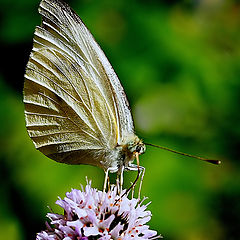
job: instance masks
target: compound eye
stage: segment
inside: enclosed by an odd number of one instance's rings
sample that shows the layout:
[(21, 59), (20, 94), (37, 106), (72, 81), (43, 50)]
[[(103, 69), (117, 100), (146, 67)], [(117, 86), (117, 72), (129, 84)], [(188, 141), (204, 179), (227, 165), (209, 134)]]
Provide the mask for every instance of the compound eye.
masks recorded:
[(138, 145), (136, 147), (136, 152), (141, 153), (142, 151), (142, 147)]

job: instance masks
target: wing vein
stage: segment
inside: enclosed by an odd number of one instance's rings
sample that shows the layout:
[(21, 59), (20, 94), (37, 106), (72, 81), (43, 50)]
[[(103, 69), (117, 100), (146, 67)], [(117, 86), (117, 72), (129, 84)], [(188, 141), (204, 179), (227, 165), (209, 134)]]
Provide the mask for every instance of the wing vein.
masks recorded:
[[(37, 82), (36, 79), (33, 78), (33, 79), (26, 74), (25, 73), (25, 78), (27, 78), (27, 79), (36, 83), (42, 86), (42, 87), (46, 87), (48, 90), (49, 88), (41, 84), (41, 82)], [(87, 122), (83, 120), (79, 114), (77, 114), (82, 121), (84, 121), (85, 124), (93, 131), (94, 131), (94, 129), (91, 125), (87, 124)], [(55, 91), (52, 89), (53, 90), (49, 89), (52, 91), (59, 97), (65, 101), (65, 99)], [(73, 124), (74, 123), (79, 129), (81, 127), (76, 123), (70, 118), (69, 118)], [(74, 112), (76, 112), (72, 107), (71, 105), (67, 105), (72, 108)], [(39, 74), (45, 76), (39, 72), (38, 72)], [(66, 113), (65, 111), (66, 116), (69, 116)], [(37, 71), (33, 69), (32, 69), (30, 70)], [(61, 106), (59, 103), (58, 105), (61, 107)]]
[[(83, 100), (81, 96), (78, 92), (76, 88), (73, 84), (71, 80), (68, 77), (62, 70), (61, 68), (54, 63), (56, 62), (53, 62), (50, 58), (46, 58), (42, 53), (39, 53), (41, 56), (45, 58), (53, 64), (59, 71), (60, 72), (61, 72), (68, 82), (72, 87), (80, 99), (82, 101), (79, 101), (76, 99), (78, 102), (82, 103), (91, 115), (93, 115), (92, 113), (88, 107)], [(60, 76), (58, 75), (56, 75), (56, 71), (55, 71), (50, 68), (45, 64), (38, 59), (33, 56), (32, 59), (33, 59), (54, 75), (56, 78), (60, 79)], [(58, 60), (64, 65), (60, 58), (56, 55), (54, 51), (51, 51)]]
[(68, 119), (68, 117), (61, 116), (52, 114), (41, 113), (37, 113), (25, 111), (25, 114), (30, 115), (42, 116), (51, 117), (61, 118), (64, 119)]
[[(71, 57), (71, 54), (70, 54), (64, 50), (64, 48), (68, 49), (73, 53), (72, 56), (74, 56), (74, 54), (79, 58), (77, 59), (86, 63), (84, 64), (88, 64), (85, 59), (80, 56), (71, 46), (72, 45), (67, 45), (60, 39), (58, 39), (57, 43), (54, 39), (54, 37), (50, 32), (45, 29), (38, 27), (37, 26), (35, 33), (34, 32), (35, 36), (36, 36), (52, 44), (57, 49), (59, 49), (67, 55), (70, 55)], [(40, 29), (42, 30), (50, 36), (45, 36), (40, 30)], [(50, 48), (46, 45), (43, 44), (45, 43), (42, 43), (46, 48)], [(59, 46), (59, 42), (60, 43), (65, 47)], [(83, 70), (86, 72), (88, 72), (85, 69)], [(38, 29), (39, 31), (36, 30)]]

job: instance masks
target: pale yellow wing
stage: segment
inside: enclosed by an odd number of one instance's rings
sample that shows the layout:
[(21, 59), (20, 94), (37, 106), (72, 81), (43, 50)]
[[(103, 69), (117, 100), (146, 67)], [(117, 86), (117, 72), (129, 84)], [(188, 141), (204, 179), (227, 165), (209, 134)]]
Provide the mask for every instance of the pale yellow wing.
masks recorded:
[(74, 164), (82, 163), (96, 165), (105, 168), (109, 168), (106, 157), (107, 153), (121, 142), (125, 133), (133, 133), (132, 119), (127, 100), (121, 85), (106, 57), (78, 16), (64, 3), (54, 0), (43, 0), (40, 5), (39, 11), (43, 18), (41, 27), (35, 29), (33, 49), (26, 69), (24, 89), (25, 117), (28, 132), (38, 150), (57, 161)]

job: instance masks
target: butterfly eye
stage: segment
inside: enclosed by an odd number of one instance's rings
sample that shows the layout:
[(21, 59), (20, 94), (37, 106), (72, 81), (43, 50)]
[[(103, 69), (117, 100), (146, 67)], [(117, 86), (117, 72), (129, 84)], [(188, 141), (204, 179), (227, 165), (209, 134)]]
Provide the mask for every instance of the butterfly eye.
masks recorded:
[(144, 153), (146, 149), (145, 145), (137, 145), (136, 148), (136, 152), (138, 152), (140, 154)]

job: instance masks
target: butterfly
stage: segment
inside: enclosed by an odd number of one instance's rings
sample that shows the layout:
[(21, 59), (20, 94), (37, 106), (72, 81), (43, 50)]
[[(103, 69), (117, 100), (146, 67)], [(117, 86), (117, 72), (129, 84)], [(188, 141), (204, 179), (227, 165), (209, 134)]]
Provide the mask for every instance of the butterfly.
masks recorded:
[[(27, 131), (37, 149), (49, 158), (61, 163), (72, 164), (88, 164), (102, 168), (106, 172), (104, 186), (106, 187), (108, 172), (116, 172), (120, 179), (120, 183), (122, 187), (124, 170), (138, 171), (138, 175), (132, 186), (136, 183), (140, 174), (144, 175), (144, 167), (139, 165), (139, 156), (145, 152), (147, 145), (153, 146), (186, 156), (201, 159), (216, 164), (221, 161), (207, 159), (188, 154), (175, 151), (168, 148), (145, 143), (135, 134), (133, 121), (128, 101), (121, 83), (104, 53), (78, 15), (65, 3), (59, 0), (41, 0), (39, 11), (42, 18), (42, 25), (36, 27), (33, 42), (33, 48), (26, 67), (24, 87), (24, 95), (25, 115)], [(138, 164), (132, 164), (136, 158)]]
[(124, 90), (110, 63), (90, 32), (76, 13), (64, 2), (57, 0), (41, 0), (39, 11), (42, 18), (42, 25), (36, 27), (33, 42), (33, 47), (26, 67), (24, 87), (24, 100), (26, 125), (27, 131), (37, 149), (49, 158), (61, 163), (72, 164), (88, 164), (102, 168), (106, 172), (116, 172), (122, 176), (124, 170), (142, 171), (144, 167), (133, 164), (134, 159), (144, 152), (146, 148), (144, 143), (135, 133), (130, 107)]

